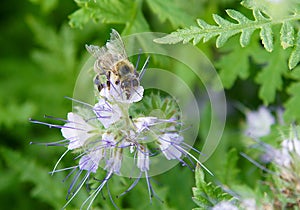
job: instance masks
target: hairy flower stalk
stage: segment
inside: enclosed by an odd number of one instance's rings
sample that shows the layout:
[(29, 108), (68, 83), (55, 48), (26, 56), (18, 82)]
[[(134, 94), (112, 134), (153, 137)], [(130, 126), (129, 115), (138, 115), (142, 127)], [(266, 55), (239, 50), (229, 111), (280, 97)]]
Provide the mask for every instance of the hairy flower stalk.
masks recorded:
[[(182, 134), (182, 123), (180, 120), (179, 110), (176, 102), (171, 100), (168, 107), (171, 110), (168, 115), (162, 111), (162, 116), (145, 116), (141, 113), (130, 114), (130, 107), (143, 99), (144, 89), (140, 84), (141, 77), (132, 64), (128, 61), (123, 48), (119, 49), (123, 44), (118, 33), (113, 30), (110, 41), (104, 47), (100, 48), (96, 46), (86, 46), (88, 50), (96, 59), (94, 67), (96, 74), (95, 84), (97, 103), (92, 105), (74, 99), (70, 99), (78, 104), (73, 112), (68, 113), (64, 126), (45, 123), (33, 120), (32, 122), (46, 125), (53, 127), (60, 128), (62, 135), (65, 139), (60, 142), (47, 144), (47, 145), (66, 146), (67, 150), (59, 159), (51, 173), (70, 170), (69, 174), (66, 178), (73, 176), (72, 182), (69, 188), (67, 198), (68, 200), (64, 208), (70, 203), (85, 183), (89, 181), (98, 182), (98, 186), (92, 191), (81, 207), (89, 209), (97, 196), (113, 175), (123, 175), (123, 171), (127, 169), (121, 166), (125, 160), (131, 160), (132, 167), (132, 171), (139, 171), (135, 181), (119, 197), (132, 190), (143, 176), (146, 178), (150, 200), (155, 195), (150, 180), (151, 158), (160, 155), (168, 160), (176, 160), (184, 165), (188, 166), (195, 161), (206, 169), (189, 151), (191, 149), (200, 154), (200, 152), (185, 143)], [(72, 167), (61, 169), (57, 169), (59, 163), (62, 159), (69, 151), (77, 155), (75, 159), (79, 163)], [(101, 179), (94, 177), (100, 172), (106, 170), (106, 176)], [(141, 71), (141, 75), (145, 73), (146, 63)], [(184, 157), (188, 157), (189, 162), (185, 162)], [(165, 99), (158, 97), (160, 101)]]

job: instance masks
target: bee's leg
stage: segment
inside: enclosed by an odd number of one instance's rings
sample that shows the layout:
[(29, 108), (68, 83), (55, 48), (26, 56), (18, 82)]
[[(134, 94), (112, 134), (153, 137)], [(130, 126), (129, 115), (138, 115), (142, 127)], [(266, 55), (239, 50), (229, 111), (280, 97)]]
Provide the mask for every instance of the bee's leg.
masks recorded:
[(129, 100), (129, 99), (131, 95), (131, 94), (126, 91), (125, 95), (126, 93), (126, 99)]
[(149, 63), (150, 56), (148, 56), (140, 72), (139, 76), (139, 80), (141, 80), (146, 70)]
[(101, 83), (99, 76), (100, 75), (96, 75), (95, 79), (94, 80), (94, 84), (96, 85), (99, 92), (105, 87), (105, 85)]

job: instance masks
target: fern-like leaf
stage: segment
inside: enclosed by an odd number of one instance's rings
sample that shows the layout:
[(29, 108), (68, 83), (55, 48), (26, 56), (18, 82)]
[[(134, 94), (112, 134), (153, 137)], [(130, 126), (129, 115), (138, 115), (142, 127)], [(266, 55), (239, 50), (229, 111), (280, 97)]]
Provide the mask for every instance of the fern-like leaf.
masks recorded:
[[(194, 45), (201, 41), (206, 42), (216, 36), (216, 48), (222, 47), (226, 43), (228, 39), (237, 34), (240, 34), (240, 44), (243, 48), (248, 45), (254, 31), (258, 29), (260, 30), (259, 36), (265, 49), (269, 52), (273, 51), (274, 43), (272, 26), (275, 25), (281, 24), (281, 31), (280, 29), (281, 37), (281, 45), (284, 49), (290, 47), (295, 47), (289, 59), (289, 68), (292, 69), (299, 63), (300, 59), (299, 35), (295, 38), (294, 32), (295, 28), (294, 23), (300, 19), (300, 12), (296, 11), (292, 14), (279, 18), (273, 18), (265, 13), (265, 12), (257, 8), (251, 8), (252, 10), (254, 20), (250, 19), (243, 14), (235, 10), (231, 9), (226, 10), (227, 15), (233, 20), (231, 21), (227, 20), (220, 16), (213, 13), (213, 18), (217, 25), (211, 25), (200, 19), (197, 20), (198, 27), (194, 26), (188, 28), (180, 29), (164, 37), (156, 39), (153, 41), (163, 44), (173, 44), (181, 42), (186, 43), (192, 40)], [(298, 40), (294, 43), (294, 39)]]
[(289, 61), (289, 68), (292, 69), (300, 62), (300, 31), (298, 31), (296, 41), (295, 46), (290, 56)]
[(227, 200), (231, 200), (232, 196), (224, 192), (220, 186), (215, 186), (213, 183), (209, 182), (210, 183), (205, 182), (204, 178), (204, 174), (199, 165), (197, 165), (195, 173), (196, 187), (193, 188), (193, 200), (199, 207), (192, 210), (199, 209), (208, 209), (212, 207), (216, 204), (222, 201)]

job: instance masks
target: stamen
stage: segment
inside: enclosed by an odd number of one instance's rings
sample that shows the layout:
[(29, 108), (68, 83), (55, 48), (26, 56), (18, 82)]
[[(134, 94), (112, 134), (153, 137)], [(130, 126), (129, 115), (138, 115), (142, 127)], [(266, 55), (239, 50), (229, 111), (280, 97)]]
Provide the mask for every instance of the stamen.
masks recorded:
[(93, 202), (99, 193), (99, 191), (100, 193), (103, 187), (108, 181), (112, 176), (113, 174), (113, 172), (111, 171), (109, 172), (108, 173), (103, 181), (93, 193), (85, 200), (81, 206), (80, 210), (81, 208), (82, 210), (84, 206), (88, 201), (88, 200), (92, 199), (91, 200), (87, 208), (87, 209), (91, 209), (90, 208)]
[(148, 188), (148, 191), (150, 199), (150, 203), (152, 203), (152, 199), (154, 195), (160, 202), (164, 203), (155, 192), (152, 187), (150, 180), (150, 176), (149, 178), (148, 173), (149, 172), (145, 171), (145, 175)]
[(78, 166), (74, 166), (66, 168), (56, 170), (54, 171), (53, 171), (47, 173), (51, 174), (59, 172), (66, 171), (71, 169), (75, 170), (74, 169), (78, 168)]
[(61, 118), (57, 118), (52, 116), (46, 115), (44, 115), (44, 118), (56, 120), (58, 121), (69, 122), (68, 120)]
[(254, 160), (244, 153), (243, 152), (239, 152), (241, 153), (239, 154), (248, 160), (256, 166), (262, 170), (268, 173), (279, 176), (278, 174), (268, 169), (259, 163)]
[(68, 197), (72, 194), (72, 190), (75, 185), (77, 182), (80, 176), (83, 171), (84, 170), (78, 170), (75, 175), (75, 176), (72, 181), (68, 190), (67, 197), (66, 197), (68, 201)]
[(148, 56), (142, 68), (139, 76), (139, 80), (141, 80), (146, 70), (149, 63), (150, 56)]
[(76, 99), (66, 96), (65, 97), (65, 98), (78, 103), (86, 106), (90, 108), (93, 108), (93, 106), (85, 102), (80, 101)]
[(115, 208), (118, 210), (120, 210), (119, 207), (114, 203), (116, 202), (114, 202), (109, 189), (108, 182), (106, 182), (106, 185), (108, 193), (110, 200)]
[(68, 201), (63, 207), (62, 209), (65, 209), (66, 207), (73, 199), (77, 194), (81, 188), (88, 178), (90, 174), (88, 173), (87, 172), (83, 179), (81, 183), (81, 186), (79, 187), (78, 188), (73, 194), (72, 196)]
[(138, 57), (136, 63), (134, 71), (136, 74), (138, 66), (140, 61), (142, 50), (143, 49), (139, 49)]
[(129, 188), (118, 196), (116, 197), (118, 198), (126, 194), (134, 188), (138, 183), (139, 182), (143, 172), (142, 173), (141, 171), (139, 175), (135, 180), (129, 187)]
[[(59, 141), (53, 142), (42, 143), (40, 142), (30, 142), (29, 144), (31, 145), (35, 144), (36, 145), (51, 146), (64, 146), (68, 145), (69, 140), (68, 139), (64, 139)], [(60, 144), (63, 143), (65, 144)]]
[(69, 149), (67, 149), (61, 156), (56, 163), (52, 171), (52, 174), (50, 175), (53, 175), (55, 170), (56, 170), (57, 167), (59, 163), (62, 159), (69, 151)]
[(186, 149), (181, 148), (182, 150), (192, 158), (203, 168), (212, 176), (214, 176), (212, 172), (206, 167), (203, 165), (205, 164), (203, 164), (195, 157), (190, 153), (185, 150)]

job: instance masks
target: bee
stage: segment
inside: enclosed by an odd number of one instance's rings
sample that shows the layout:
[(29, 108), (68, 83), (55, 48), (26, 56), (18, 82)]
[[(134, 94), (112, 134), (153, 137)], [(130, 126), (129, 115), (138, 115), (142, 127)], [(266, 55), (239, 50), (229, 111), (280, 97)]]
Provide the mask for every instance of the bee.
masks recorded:
[[(133, 64), (129, 61), (126, 53), (124, 44), (121, 37), (117, 31), (113, 29), (110, 35), (110, 40), (106, 44), (106, 45), (100, 48), (100, 47), (92, 45), (86, 45), (86, 48), (90, 54), (92, 54), (96, 59), (94, 66), (94, 70), (97, 74), (94, 81), (97, 86), (99, 91), (104, 87), (108, 87), (108, 89), (112, 85), (120, 86), (121, 90), (125, 92), (126, 99), (129, 99), (133, 91), (140, 85), (139, 74)], [(101, 75), (105, 75), (107, 80), (106, 85), (105, 83), (101, 83), (99, 78)]]

